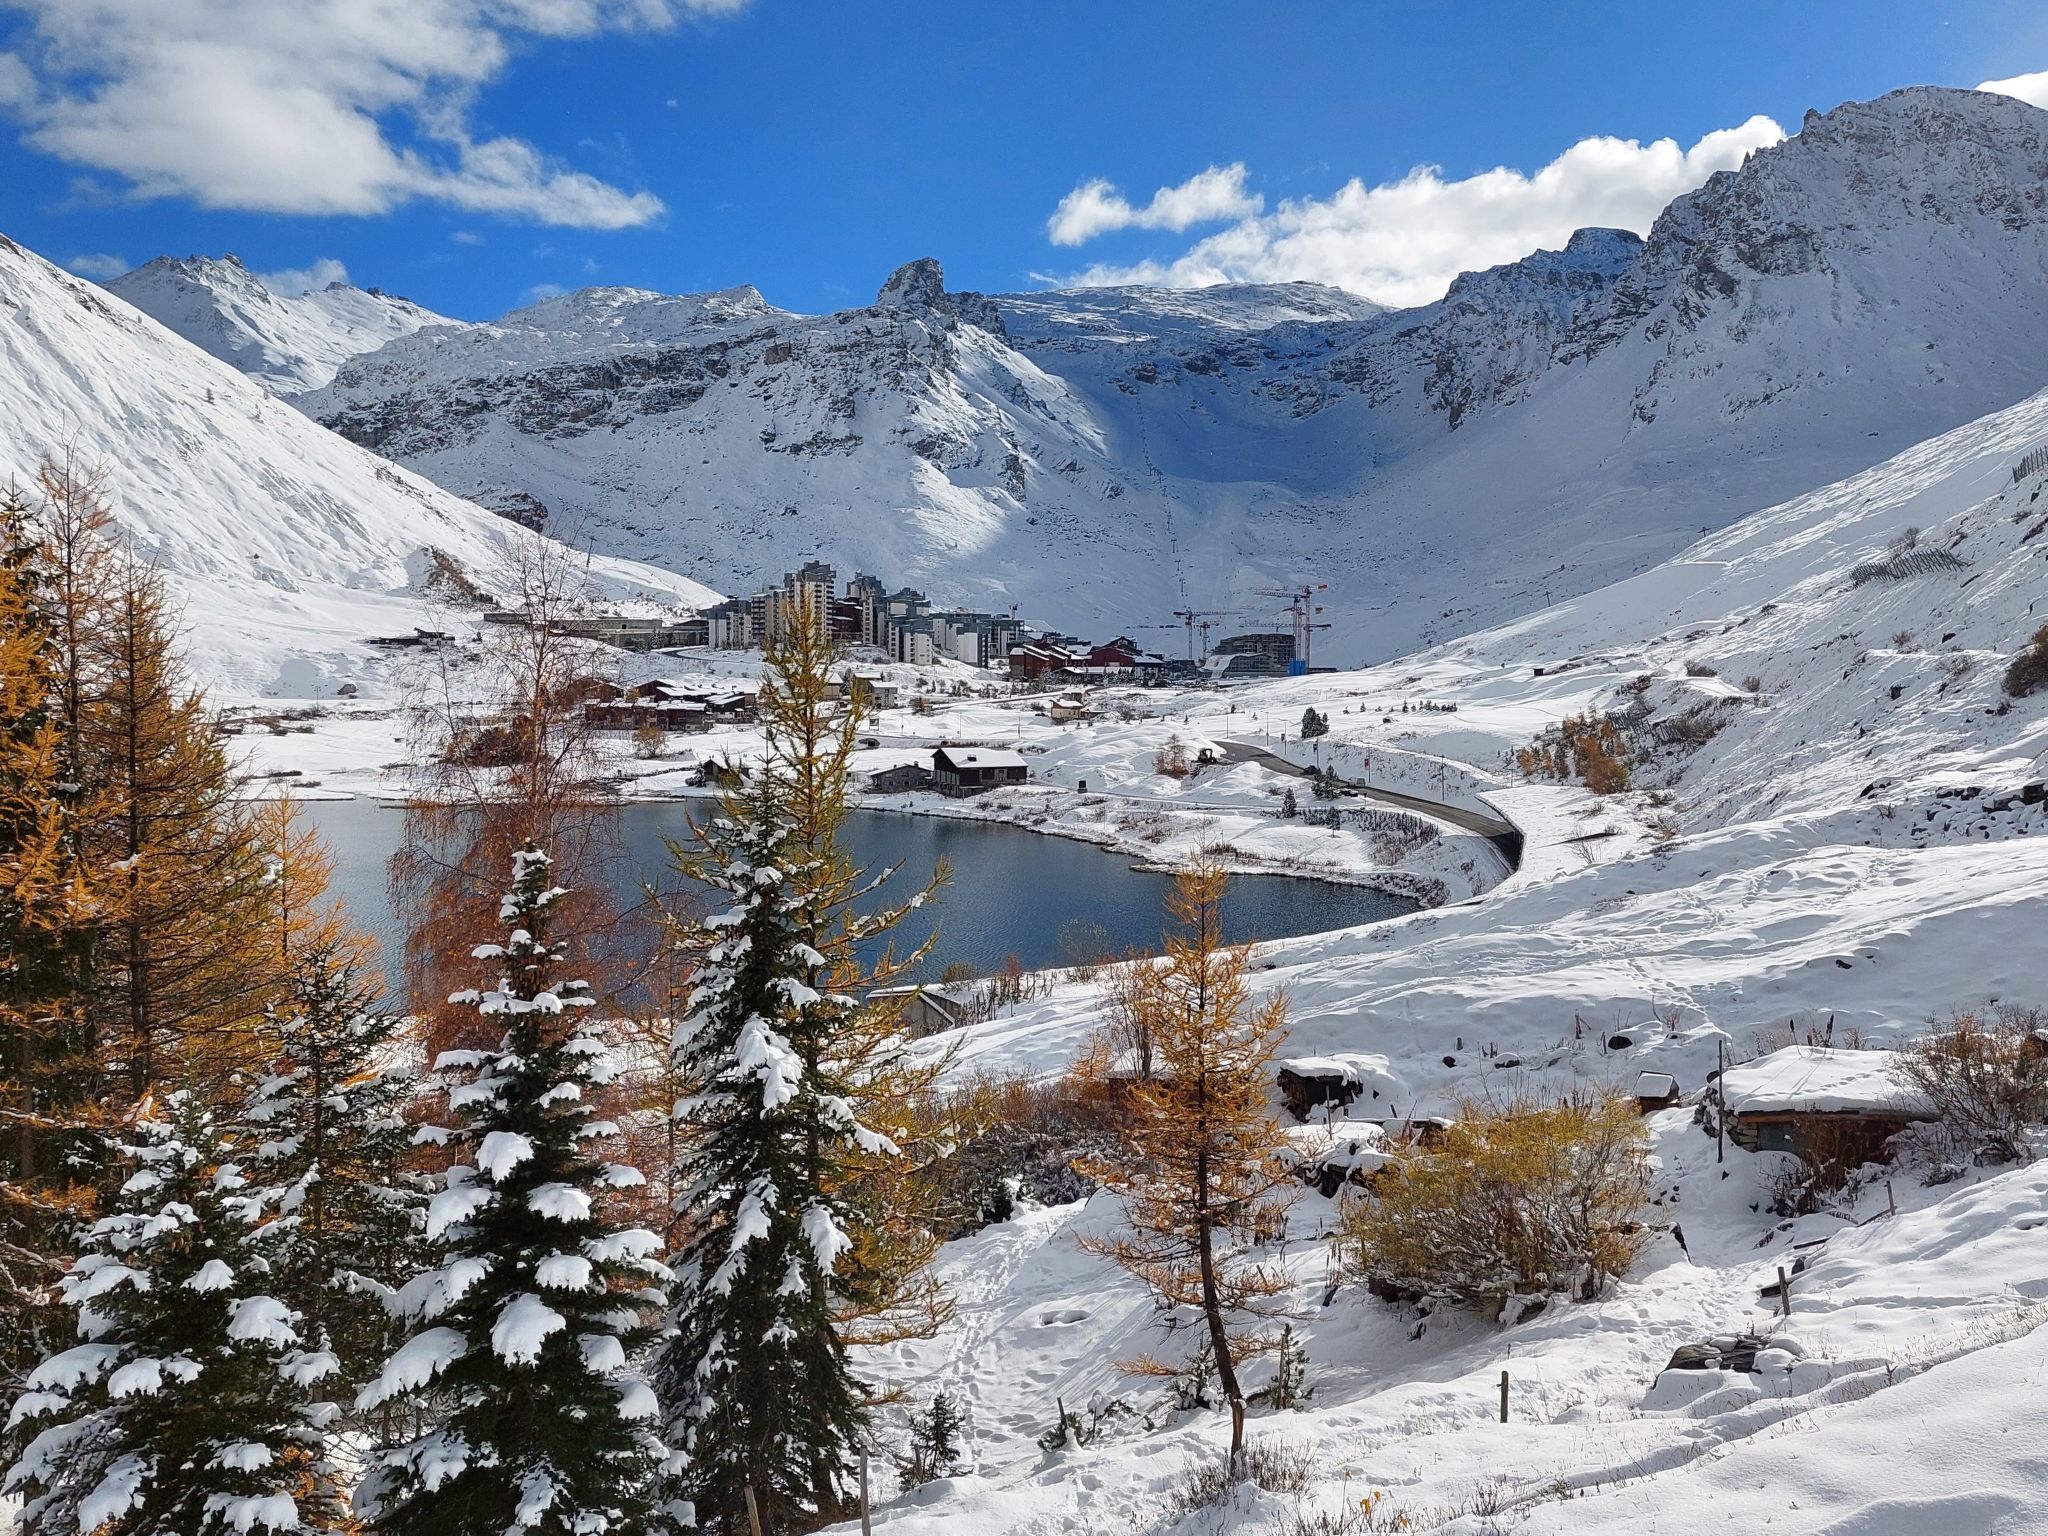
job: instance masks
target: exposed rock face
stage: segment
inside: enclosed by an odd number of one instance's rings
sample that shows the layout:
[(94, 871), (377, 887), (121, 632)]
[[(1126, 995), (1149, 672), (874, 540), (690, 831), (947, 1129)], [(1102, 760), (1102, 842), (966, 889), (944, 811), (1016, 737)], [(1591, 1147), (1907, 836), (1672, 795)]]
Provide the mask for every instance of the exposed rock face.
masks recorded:
[(911, 309), (954, 317), (998, 336), (1007, 334), (998, 304), (978, 292), (949, 293), (945, 290), (942, 268), (934, 258), (919, 258), (895, 270), (877, 293), (876, 309)]

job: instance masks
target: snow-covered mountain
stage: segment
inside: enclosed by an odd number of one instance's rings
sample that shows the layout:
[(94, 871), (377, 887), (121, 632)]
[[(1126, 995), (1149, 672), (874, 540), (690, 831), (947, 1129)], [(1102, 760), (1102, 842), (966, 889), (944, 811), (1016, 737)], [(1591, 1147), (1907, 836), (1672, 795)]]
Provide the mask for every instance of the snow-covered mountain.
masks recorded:
[[(0, 421), (0, 477), (28, 481), (42, 453), (67, 453), (81, 466), (104, 466), (113, 510), (143, 556), (162, 566), (184, 601), (191, 659), (200, 677), (229, 693), (317, 696), (375, 671), (369, 639), (423, 627), (451, 629), (487, 595), (507, 592), (511, 568), (536, 536), (342, 440), (124, 302), (0, 237)], [(704, 602), (714, 595), (681, 577), (603, 557), (592, 563), (593, 585), (609, 597), (664, 604)]]
[(1229, 611), (1226, 626), (1270, 623), (1274, 585), (1328, 581), (1326, 660), (1354, 660), (1467, 631), (1643, 569), (1709, 530), (2024, 396), (2048, 378), (2048, 114), (2009, 97), (1923, 87), (1809, 116), (1801, 133), (1673, 203), (1647, 236), (1584, 230), (1563, 250), (1461, 278), (1440, 303), (1395, 313), (1316, 285), (949, 295), (933, 261), (910, 263), (864, 308), (813, 318), (773, 310), (751, 288), (685, 298), (591, 289), (467, 329), (427, 329), (352, 360), (299, 403), (320, 421), (491, 507), (586, 529), (599, 546), (737, 588), (812, 554), (1089, 630), (1164, 621), (1180, 605)]
[(109, 290), (187, 340), (284, 396), (325, 385), (345, 360), (427, 327), (460, 324), (403, 298), (339, 281), (292, 296), (275, 292), (231, 253), (223, 257), (161, 257), (104, 284)]

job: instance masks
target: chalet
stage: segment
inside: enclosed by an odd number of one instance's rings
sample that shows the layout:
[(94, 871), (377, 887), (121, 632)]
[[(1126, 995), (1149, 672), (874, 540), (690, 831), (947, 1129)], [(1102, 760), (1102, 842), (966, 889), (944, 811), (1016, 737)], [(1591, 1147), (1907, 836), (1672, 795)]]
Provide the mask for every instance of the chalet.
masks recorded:
[(1680, 1093), (1676, 1080), (1671, 1074), (1649, 1071), (1639, 1073), (1633, 1092), (1639, 1113), (1646, 1115), (1665, 1109), (1677, 1106), (1680, 1100)]
[(901, 687), (882, 673), (861, 671), (849, 674), (844, 685), (849, 696), (860, 698), (876, 709), (895, 709), (901, 704)]
[(595, 730), (635, 730), (651, 726), (673, 733), (692, 733), (707, 730), (711, 722), (710, 713), (702, 703), (682, 700), (668, 701), (649, 699), (587, 704), (584, 709), (585, 724)]
[(868, 776), (867, 787), (871, 792), (879, 794), (898, 794), (930, 789), (933, 784), (933, 773), (928, 765), (916, 761), (895, 765), (875, 771)]
[(934, 785), (941, 793), (954, 797), (969, 796), (992, 788), (1025, 783), (1028, 777), (1028, 765), (1020, 753), (1004, 749), (942, 746), (934, 750), (932, 772)]
[(903, 985), (877, 988), (868, 995), (871, 1002), (891, 1002), (902, 999), (899, 1021), (906, 1032), (916, 1038), (959, 1027), (973, 1021), (976, 988), (970, 987), (944, 987), (933, 985)]
[(1883, 1157), (1887, 1140), (1914, 1124), (1934, 1120), (1933, 1106), (1894, 1077), (1895, 1051), (1792, 1046), (1721, 1072), (1709, 1091), (1709, 1110), (1719, 1116), (1729, 1138), (1749, 1150), (1795, 1153), (1817, 1171), (1825, 1167), (1848, 1168)]
[(1084, 692), (1065, 692), (1053, 698), (1048, 706), (1048, 716), (1054, 723), (1063, 723), (1087, 718), (1091, 711), (1091, 703)]
[(1402, 1088), (1385, 1055), (1348, 1053), (1327, 1056), (1283, 1058), (1276, 1063), (1277, 1086), (1286, 1105), (1298, 1121), (1307, 1121), (1315, 1110), (1326, 1107), (1327, 1114), (1347, 1108), (1361, 1097), (1389, 1106)]

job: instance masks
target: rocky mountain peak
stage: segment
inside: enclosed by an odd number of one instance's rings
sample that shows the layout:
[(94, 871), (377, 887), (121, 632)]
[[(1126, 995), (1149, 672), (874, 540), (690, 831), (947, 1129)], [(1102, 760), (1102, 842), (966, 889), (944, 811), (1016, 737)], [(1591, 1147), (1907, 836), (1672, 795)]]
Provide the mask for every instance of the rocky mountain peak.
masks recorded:
[(923, 256), (899, 267), (887, 278), (878, 293), (874, 308), (918, 310), (952, 318), (998, 336), (1005, 335), (1003, 318), (995, 303), (980, 292), (947, 293), (942, 266), (937, 259)]

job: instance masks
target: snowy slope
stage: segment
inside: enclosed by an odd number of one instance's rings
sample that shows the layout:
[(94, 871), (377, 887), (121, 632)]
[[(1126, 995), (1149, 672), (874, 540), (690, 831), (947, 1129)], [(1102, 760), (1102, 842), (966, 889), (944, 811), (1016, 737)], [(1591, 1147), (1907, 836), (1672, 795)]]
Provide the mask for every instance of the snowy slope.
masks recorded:
[(232, 253), (221, 258), (163, 256), (106, 283), (107, 289), (193, 344), (252, 377), (281, 396), (327, 384), (343, 361), (430, 326), (462, 325), (403, 298), (338, 282), (294, 296), (273, 292)]
[[(2016, 474), (2048, 446), (2045, 393), (1741, 521), (1638, 577), (1388, 666), (1173, 701), (1192, 734), (1254, 741), (1283, 756), (1308, 704), (1332, 720), (1316, 751), (1350, 780), (1488, 801), (1518, 818), (1531, 838), (1523, 872), (1478, 900), (1371, 927), (1262, 945), (1260, 980), (1290, 999), (1289, 1054), (1366, 1052), (1385, 1061), (1355, 1114), (1395, 1117), (1491, 1092), (1632, 1084), (1642, 1070), (1672, 1073), (1690, 1102), (1713, 1068), (1807, 1036), (1893, 1045), (1956, 1006), (2048, 1002), (2039, 961), (2048, 924), (2048, 698), (2004, 699), (2002, 664), (2048, 616), (2048, 468)], [(966, 1473), (885, 1502), (873, 1524), (892, 1535), (1155, 1532), (1165, 1536), (1295, 1536), (1306, 1529), (1690, 1533), (1713, 1523), (1801, 1533), (2033, 1532), (2048, 1519), (2030, 1385), (2048, 1361), (2048, 1163), (1928, 1186), (1908, 1168), (1817, 1214), (1781, 1220), (1768, 1207), (1776, 1156), (1717, 1150), (1683, 1107), (1652, 1118), (1657, 1222), (1677, 1222), (1610, 1297), (1509, 1327), (1439, 1309), (1426, 1321), (1331, 1280), (1330, 1205), (1306, 1195), (1282, 1252), (1316, 1395), (1299, 1413), (1255, 1412), (1250, 1431), (1308, 1459), (1300, 1494), (1243, 1491), (1229, 1505), (1176, 1517), (1173, 1500), (1190, 1470), (1220, 1458), (1228, 1427), (1218, 1412), (1176, 1412), (1115, 1364), (1146, 1349), (1181, 1349), (1138, 1287), (1075, 1245), (1120, 1219), (1111, 1200), (1027, 1212), (950, 1247), (942, 1267), (962, 1310), (948, 1331), (869, 1362), (916, 1405), (946, 1389), (968, 1414)], [(1715, 729), (1649, 749), (1634, 793), (1598, 800), (1575, 788), (1520, 782), (1506, 755), (1563, 714), (1638, 704), (1645, 732), (1699, 710)], [(1073, 983), (956, 1037), (964, 1070), (1053, 1072), (1070, 1062), (1104, 1018), (1095, 987)], [(1759, 1373), (1659, 1373), (1676, 1347), (1736, 1331), (1768, 1333), (1777, 1352)], [(1088, 1447), (1041, 1452), (1054, 1398), (1083, 1411), (1121, 1397), (1132, 1407)], [(1785, 1319), (1759, 1293), (1797, 1253), (1806, 1260)], [(1377, 1493), (1377, 1525), (1320, 1525)], [(1510, 1423), (1495, 1422), (1501, 1369), (1512, 1375)]]
[[(477, 608), (460, 587), (503, 592), (517, 551), (534, 536), (335, 436), (118, 299), (0, 237), (0, 416), (10, 428), (0, 446), (0, 474), (26, 481), (43, 452), (68, 452), (80, 465), (104, 465), (115, 512), (142, 555), (162, 566), (184, 599), (192, 662), (201, 678), (229, 693), (317, 695), (376, 670), (367, 639), (423, 627), (448, 629)], [(612, 559), (593, 562), (593, 585), (609, 597), (667, 604), (711, 601), (708, 590), (683, 578)]]
[(1438, 305), (1395, 313), (1307, 283), (1170, 293), (1118, 290), (989, 297), (944, 293), (935, 262), (911, 263), (866, 308), (809, 318), (772, 310), (750, 290), (673, 299), (622, 289), (567, 296), (468, 331), (428, 330), (351, 361), (301, 405), (342, 432), (492, 507), (588, 529), (599, 546), (739, 588), (812, 554), (1091, 632), (1164, 622), (1177, 606), (1230, 610), (1225, 627), (1270, 624), (1268, 588), (1312, 577), (1330, 582), (1324, 660), (1395, 654), (1624, 578), (1747, 513), (1862, 467), (2040, 388), (2048, 329), (2048, 114), (2006, 96), (1920, 88), (1809, 117), (1803, 132), (1672, 204), (1647, 238), (1585, 230), (1564, 249), (1461, 279)]

